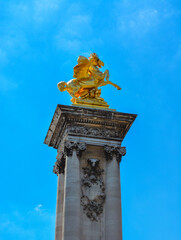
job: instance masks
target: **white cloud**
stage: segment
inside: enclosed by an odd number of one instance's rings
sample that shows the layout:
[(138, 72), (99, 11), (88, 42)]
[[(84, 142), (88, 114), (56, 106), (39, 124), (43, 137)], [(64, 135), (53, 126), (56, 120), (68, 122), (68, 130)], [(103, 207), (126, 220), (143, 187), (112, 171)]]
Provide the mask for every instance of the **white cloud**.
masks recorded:
[[(32, 43), (30, 40), (34, 40), (35, 35), (37, 40), (44, 41), (48, 37), (49, 43), (54, 45), (58, 49), (73, 52), (77, 54), (78, 52), (93, 48), (93, 47), (97, 41), (96, 45), (103, 42), (95, 36), (91, 37), (94, 30), (92, 26), (92, 18), (91, 13), (87, 14), (83, 4), (77, 3), (72, 3), (68, 4), (63, 0), (40, 0), (22, 1), (22, 0), (17, 3), (9, 3), (5, 4), (6, 8), (7, 20), (4, 26), (0, 25), (0, 32), (2, 29), (0, 44), (2, 51), (0, 51), (0, 61), (4, 62), (9, 60), (11, 56), (18, 56), (26, 51), (29, 54), (31, 54), (29, 50)], [(48, 31), (52, 32), (49, 36), (46, 35)]]
[(33, 209), (37, 212), (39, 212), (43, 206), (41, 205), (43, 204), (39, 204)]
[(116, 16), (117, 28), (118, 32), (124, 33), (128, 33), (132, 35), (134, 35), (134, 37), (139, 36), (143, 36), (153, 29), (160, 25), (166, 19), (178, 14), (178, 10), (177, 12), (167, 1), (163, 1), (156, 3), (145, 4), (144, 7), (139, 5), (138, 6), (132, 5), (126, 1), (122, 1), (124, 2), (117, 4), (114, 10), (115, 16)]
[(160, 18), (160, 14), (158, 10), (156, 9), (142, 9), (126, 16), (124, 15), (118, 18), (118, 30), (123, 32), (132, 31), (134, 34), (137, 33), (141, 35), (144, 33), (145, 33), (153, 27), (159, 24)]

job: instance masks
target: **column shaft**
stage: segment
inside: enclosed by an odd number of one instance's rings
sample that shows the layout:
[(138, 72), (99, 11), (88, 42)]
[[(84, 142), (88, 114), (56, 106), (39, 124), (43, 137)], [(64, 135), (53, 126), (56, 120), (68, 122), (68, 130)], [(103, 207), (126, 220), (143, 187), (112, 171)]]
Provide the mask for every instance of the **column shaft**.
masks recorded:
[(58, 174), (58, 180), (57, 197), (57, 202), (56, 215), (56, 219), (55, 236), (55, 240), (62, 240), (62, 228), (63, 212), (63, 206), (64, 190), (64, 174), (62, 173), (60, 174)]
[(106, 210), (106, 215), (105, 232), (106, 240), (112, 240), (110, 239), (118, 240), (122, 240), (122, 226), (121, 205), (121, 199), (120, 180), (120, 176), (119, 165), (116, 159), (116, 156), (114, 155), (112, 160), (109, 160), (107, 163), (106, 184), (106, 206), (105, 212)]
[(72, 156), (68, 156), (66, 157), (65, 176), (65, 184), (64, 205), (64, 216), (63, 227), (62, 240), (80, 240), (80, 175), (79, 160), (76, 153), (76, 150), (73, 150), (73, 152)]

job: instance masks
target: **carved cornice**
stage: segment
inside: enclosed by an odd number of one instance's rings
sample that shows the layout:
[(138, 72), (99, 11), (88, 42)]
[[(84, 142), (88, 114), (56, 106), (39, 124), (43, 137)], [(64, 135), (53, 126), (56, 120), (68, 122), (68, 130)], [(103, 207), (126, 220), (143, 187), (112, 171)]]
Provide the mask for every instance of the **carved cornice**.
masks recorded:
[(131, 114), (109, 111), (87, 108), (77, 107), (61, 105), (58, 105), (46, 136), (44, 143), (57, 149), (58, 149), (60, 143), (65, 136), (70, 135), (86, 136), (94, 138), (97, 137), (108, 140), (115, 140), (121, 142), (124, 138), (130, 128), (136, 117), (136, 114)]
[(86, 144), (84, 143), (80, 143), (76, 142), (66, 141), (64, 144), (64, 154), (67, 156), (72, 156), (73, 152), (73, 150), (76, 150), (77, 156), (79, 156), (80, 158), (82, 151), (84, 151), (86, 148)]
[(104, 148), (104, 150), (106, 157), (107, 160), (112, 160), (114, 155), (115, 155), (118, 162), (120, 162), (123, 155), (124, 156), (126, 153), (126, 148), (124, 147), (117, 147), (105, 145)]

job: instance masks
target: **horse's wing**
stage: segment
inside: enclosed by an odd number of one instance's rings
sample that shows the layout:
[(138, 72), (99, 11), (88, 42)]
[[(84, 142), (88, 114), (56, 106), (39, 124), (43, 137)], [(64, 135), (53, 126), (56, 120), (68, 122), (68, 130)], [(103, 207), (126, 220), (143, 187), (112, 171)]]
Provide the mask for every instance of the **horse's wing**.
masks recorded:
[(90, 66), (89, 60), (86, 57), (80, 56), (77, 61), (78, 61), (78, 63), (74, 68), (74, 73), (73, 77), (76, 78), (87, 78), (89, 77), (88, 70)]

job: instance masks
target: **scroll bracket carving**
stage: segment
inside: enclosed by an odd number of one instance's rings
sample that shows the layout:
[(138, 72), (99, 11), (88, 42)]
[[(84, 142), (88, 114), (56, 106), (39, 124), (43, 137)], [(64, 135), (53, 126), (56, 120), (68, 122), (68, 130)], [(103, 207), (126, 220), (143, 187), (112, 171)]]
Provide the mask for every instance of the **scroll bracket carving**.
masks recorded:
[(53, 170), (54, 173), (58, 175), (59, 174), (63, 173), (64, 175), (65, 163), (66, 156), (72, 156), (73, 152), (73, 150), (75, 150), (78, 157), (79, 156), (80, 158), (82, 151), (86, 150), (86, 145), (85, 143), (81, 143), (75, 142), (66, 141), (64, 144), (64, 151), (59, 152), (57, 157), (57, 161), (55, 163)]
[(107, 160), (112, 160), (114, 155), (115, 156), (116, 156), (117, 161), (120, 162), (123, 155), (124, 156), (126, 153), (126, 148), (124, 147), (118, 147), (105, 145), (104, 148), (105, 155)]
[(72, 156), (73, 152), (73, 150), (76, 150), (77, 156), (79, 156), (80, 158), (82, 151), (86, 150), (86, 143), (82, 143), (84, 142), (80, 143), (76, 142), (66, 141), (64, 145), (64, 152), (66, 156)]

